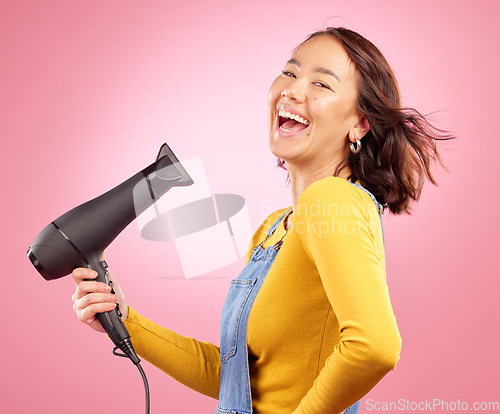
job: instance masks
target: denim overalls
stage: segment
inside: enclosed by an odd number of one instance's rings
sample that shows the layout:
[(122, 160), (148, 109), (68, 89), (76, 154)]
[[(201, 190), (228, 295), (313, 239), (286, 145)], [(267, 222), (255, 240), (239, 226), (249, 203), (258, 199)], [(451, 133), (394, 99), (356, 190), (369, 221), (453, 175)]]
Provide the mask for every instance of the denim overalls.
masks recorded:
[[(264, 249), (262, 245), (270, 237), (286, 215), (290, 212), (291, 208), (277, 220), (268, 231), (268, 236), (255, 248), (246, 266), (238, 277), (231, 281), (231, 286), (223, 306), (220, 324), (220, 349), (221, 371), (219, 398), (219, 402), (215, 414), (251, 414), (252, 410), (247, 341), (247, 326), (251, 308), (267, 274), (280, 248), (286, 234), (274, 245)], [(373, 195), (356, 183), (349, 182), (353, 185), (367, 192), (380, 213), (382, 208)], [(360, 400), (343, 412), (347, 414), (357, 414), (359, 410)]]

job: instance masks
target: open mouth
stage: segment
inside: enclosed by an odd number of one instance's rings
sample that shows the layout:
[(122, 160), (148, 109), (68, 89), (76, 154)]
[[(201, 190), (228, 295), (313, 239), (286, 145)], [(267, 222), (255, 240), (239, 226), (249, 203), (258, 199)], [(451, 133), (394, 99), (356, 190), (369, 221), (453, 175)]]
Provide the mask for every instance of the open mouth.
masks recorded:
[(296, 114), (294, 114), (282, 109), (280, 109), (278, 113), (278, 125), (281, 130), (285, 132), (292, 133), (297, 133), (305, 129), (309, 126), (310, 122), (306, 119)]

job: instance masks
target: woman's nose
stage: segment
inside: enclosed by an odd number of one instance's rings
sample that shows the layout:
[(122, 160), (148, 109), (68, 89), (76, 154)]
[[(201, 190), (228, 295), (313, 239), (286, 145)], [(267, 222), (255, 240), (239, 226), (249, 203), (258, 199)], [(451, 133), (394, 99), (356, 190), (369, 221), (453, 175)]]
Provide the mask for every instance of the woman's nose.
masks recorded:
[(304, 102), (306, 98), (306, 94), (305, 87), (301, 81), (296, 81), (286, 86), (282, 92), (281, 91), (281, 96), (287, 99), (298, 102)]

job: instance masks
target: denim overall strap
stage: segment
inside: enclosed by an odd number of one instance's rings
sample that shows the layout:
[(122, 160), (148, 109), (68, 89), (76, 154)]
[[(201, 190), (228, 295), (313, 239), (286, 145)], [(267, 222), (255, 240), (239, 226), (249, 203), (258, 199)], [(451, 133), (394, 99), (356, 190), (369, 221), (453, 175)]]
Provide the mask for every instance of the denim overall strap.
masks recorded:
[(261, 245), (270, 237), (284, 217), (291, 210), (287, 210), (271, 227), (265, 240), (255, 248), (247, 264), (237, 279), (232, 280), (230, 288), (222, 309), (220, 328), (220, 351), (221, 371), (219, 395), (219, 402), (215, 414), (252, 414), (252, 403), (248, 359), (247, 336), (247, 328), (250, 312), (258, 292), (281, 246), (282, 240), (275, 244), (264, 249)]
[(365, 188), (359, 184), (358, 183), (354, 183), (350, 181), (348, 181), (349, 183), (358, 188), (361, 189), (366, 192), (375, 204), (379, 213), (382, 213), (384, 208), (382, 204), (378, 202), (374, 195)]
[(275, 229), (276, 229), (283, 219), (292, 209), (293, 208), (290, 208), (271, 226), (268, 232), (268, 236), (270, 236), (274, 233)]
[(362, 186), (356, 183), (354, 183), (350, 181), (348, 181), (350, 184), (366, 192), (370, 197), (374, 203), (376, 207), (380, 217), (381, 223), (382, 236), (385, 244), (384, 229), (383, 231), (382, 215), (384, 210), (384, 206), (380, 203), (378, 201), (372, 193)]

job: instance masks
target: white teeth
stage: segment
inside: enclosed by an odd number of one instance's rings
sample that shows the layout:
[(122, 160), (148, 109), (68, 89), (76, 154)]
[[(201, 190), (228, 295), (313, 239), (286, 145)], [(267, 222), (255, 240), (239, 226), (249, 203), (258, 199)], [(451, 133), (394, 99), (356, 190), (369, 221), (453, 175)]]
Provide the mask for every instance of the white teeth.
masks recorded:
[(282, 117), (291, 119), (296, 121), (305, 125), (309, 125), (309, 121), (299, 116), (283, 110), (279, 110), (278, 113), (279, 116)]

